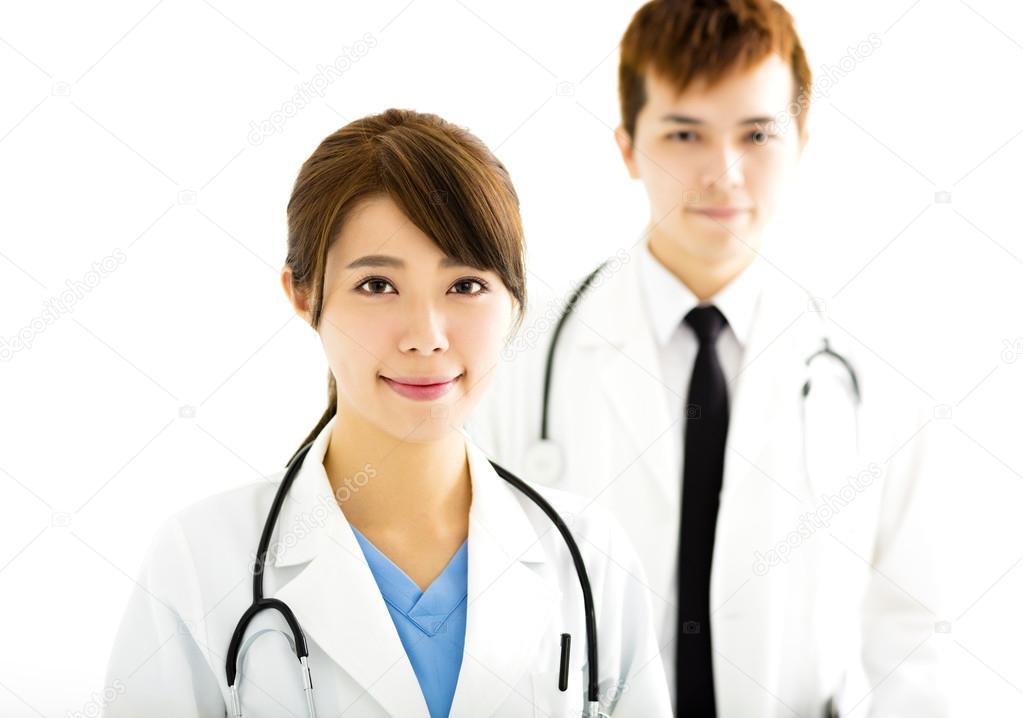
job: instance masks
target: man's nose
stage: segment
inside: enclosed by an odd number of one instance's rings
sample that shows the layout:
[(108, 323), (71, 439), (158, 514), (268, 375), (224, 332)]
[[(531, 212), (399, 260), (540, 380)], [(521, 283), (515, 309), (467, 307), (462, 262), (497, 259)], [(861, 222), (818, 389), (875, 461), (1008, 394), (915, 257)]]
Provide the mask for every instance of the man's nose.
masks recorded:
[(701, 179), (703, 186), (708, 187), (714, 186), (733, 187), (741, 185), (743, 180), (742, 167), (742, 162), (745, 151), (726, 143), (723, 143), (714, 149), (711, 157), (706, 165)]

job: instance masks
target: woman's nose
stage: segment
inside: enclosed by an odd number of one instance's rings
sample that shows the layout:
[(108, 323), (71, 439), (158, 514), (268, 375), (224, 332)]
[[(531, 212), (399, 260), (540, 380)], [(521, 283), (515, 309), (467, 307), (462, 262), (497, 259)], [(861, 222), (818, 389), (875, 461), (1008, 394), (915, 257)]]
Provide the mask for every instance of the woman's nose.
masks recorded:
[(400, 347), (402, 352), (416, 351), (422, 354), (431, 354), (439, 350), (444, 351), (449, 347), (445, 329), (445, 322), (441, 312), (428, 303), (409, 308), (409, 312), (406, 316), (406, 324)]

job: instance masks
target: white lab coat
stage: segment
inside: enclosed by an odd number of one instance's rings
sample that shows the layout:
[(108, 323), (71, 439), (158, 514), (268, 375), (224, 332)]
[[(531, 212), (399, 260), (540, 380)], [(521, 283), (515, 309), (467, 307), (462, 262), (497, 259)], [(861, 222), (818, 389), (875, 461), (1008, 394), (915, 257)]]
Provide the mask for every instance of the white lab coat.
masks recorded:
[[(498, 476), (486, 457), (464, 431), (473, 491), (468, 538), (468, 597), (465, 651), (450, 716), (463, 717), (579, 716), (585, 693), (585, 640), (582, 596), (570, 557), (556, 529), (532, 502)], [(272, 478), (205, 499), (173, 516), (157, 531), (118, 632), (107, 672), (108, 685), (124, 687), (103, 714), (109, 717), (222, 717), (230, 704), (224, 658), (236, 623), (251, 602), (252, 566), (259, 537), (282, 471)], [(332, 420), (312, 446), (283, 505), (265, 570), (265, 593), (290, 605), (308, 639), (317, 715), (359, 718), (381, 716), (428, 718), (428, 710), (416, 677), (360, 547), (336, 501), (322, 464)], [(618, 525), (601, 509), (560, 491), (538, 487), (571, 526), (587, 565), (597, 609), (601, 703), (616, 716), (671, 716), (669, 697), (657, 648), (641, 566)], [(239, 672), (243, 712), (247, 717), (306, 715), (299, 664), (282, 634), (262, 630), (287, 628), (277, 611), (265, 611), (252, 621), (246, 636), (257, 635)], [(569, 691), (557, 691), (560, 633), (572, 634)]]
[[(864, 403), (856, 410), (847, 373), (831, 358), (812, 362), (813, 388), (804, 405), (801, 390), (808, 373), (804, 360), (820, 346), (824, 323), (805, 295), (767, 268), (733, 398), (711, 580), (713, 664), (719, 718), (821, 717), (831, 696), (842, 713), (869, 716), (944, 716), (948, 709), (939, 670), (940, 637), (934, 627), (943, 617), (917, 495), (932, 470), (923, 468), (922, 427), (930, 414), (900, 411), (899, 383), (857, 361), (859, 346), (832, 331), (832, 346), (857, 363)], [(562, 449), (565, 467), (560, 480), (545, 479), (530, 467), (527, 451), (539, 438), (545, 358), (565, 297), (535, 300), (486, 397), (465, 425), (494, 460), (525, 477), (596, 498), (620, 520), (643, 560), (653, 596), (656, 627), (669, 682), (674, 674), (678, 544), (681, 492), (680, 424), (669, 419), (669, 401), (686, 401), (663, 386), (655, 338), (641, 301), (638, 246), (621, 252), (577, 304), (560, 337), (551, 381), (549, 435)], [(803, 464), (804, 410), (807, 416), (807, 463)], [(851, 475), (859, 477), (855, 492), (844, 488)], [(817, 519), (811, 530), (799, 525), (808, 515)], [(853, 501), (839, 503), (843, 489)]]

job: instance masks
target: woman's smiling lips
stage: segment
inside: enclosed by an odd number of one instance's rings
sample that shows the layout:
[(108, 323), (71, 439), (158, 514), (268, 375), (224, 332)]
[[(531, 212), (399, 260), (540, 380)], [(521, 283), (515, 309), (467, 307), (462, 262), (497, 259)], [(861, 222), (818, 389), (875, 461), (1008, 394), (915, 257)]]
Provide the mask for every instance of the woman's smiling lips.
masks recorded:
[(392, 378), (381, 375), (381, 377), (394, 391), (402, 396), (413, 400), (424, 401), (434, 400), (446, 394), (462, 376), (461, 374), (454, 377), (433, 376), (425, 377), (400, 377)]

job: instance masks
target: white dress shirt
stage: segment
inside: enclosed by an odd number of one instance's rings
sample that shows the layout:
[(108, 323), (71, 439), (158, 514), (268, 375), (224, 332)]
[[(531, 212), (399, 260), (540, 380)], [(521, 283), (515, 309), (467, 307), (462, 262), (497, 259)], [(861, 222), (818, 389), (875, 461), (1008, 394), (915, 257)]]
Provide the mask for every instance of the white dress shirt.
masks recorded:
[[(640, 255), (640, 272), (644, 304), (656, 341), (664, 385), (679, 398), (669, 400), (672, 421), (678, 421), (679, 431), (675, 432), (679, 460), (675, 468), (681, 503), (681, 494), (684, 429), (682, 415), (687, 399), (689, 384), (699, 344), (694, 330), (683, 320), (688, 312), (701, 303), (691, 290), (655, 258), (646, 243)], [(747, 268), (703, 304), (714, 304), (727, 319), (727, 326), (721, 331), (715, 347), (726, 379), (730, 407), (734, 404), (734, 387), (741, 367), (743, 351), (749, 336), (762, 283), (762, 260), (756, 258)], [(658, 642), (662, 649), (662, 657), (673, 705), (675, 701), (675, 646), (677, 619), (670, 615), (658, 629)], [(673, 585), (678, 586), (678, 571), (676, 566)], [(677, 537), (673, 537), (674, 551), (678, 550)], [(677, 591), (673, 596), (677, 605)]]
[(671, 405), (672, 419), (680, 419), (688, 392), (688, 387), (698, 348), (696, 333), (684, 320), (689, 311), (700, 304), (715, 304), (727, 321), (727, 326), (718, 337), (716, 349), (727, 382), (729, 403), (732, 403), (733, 388), (740, 369), (743, 349), (749, 335), (761, 286), (762, 261), (757, 258), (741, 273), (706, 302), (700, 302), (690, 289), (655, 258), (646, 243), (640, 255), (640, 268), (645, 307), (656, 338), (664, 385), (680, 398)]

